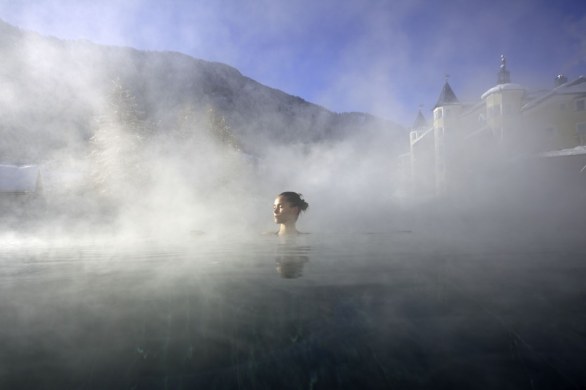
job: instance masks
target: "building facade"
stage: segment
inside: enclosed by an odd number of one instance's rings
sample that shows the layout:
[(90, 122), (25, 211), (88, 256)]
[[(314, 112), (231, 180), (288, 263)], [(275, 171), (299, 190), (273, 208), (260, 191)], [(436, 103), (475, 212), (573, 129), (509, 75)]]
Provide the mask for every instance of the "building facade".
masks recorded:
[[(520, 85), (512, 83), (505, 57), (501, 56), (500, 68), (497, 74), (497, 84), (482, 94), (479, 102), (463, 103), (459, 101), (447, 80), (433, 109), (433, 121), (428, 125), (420, 110), (410, 132), (409, 168), (410, 190), (413, 196), (424, 199), (453, 194), (474, 192), (475, 187), (500, 180), (511, 172), (533, 165), (545, 164), (554, 157), (572, 156), (579, 167), (581, 158), (586, 162), (586, 77), (581, 76), (573, 80), (558, 75), (551, 90), (532, 92)], [(576, 172), (575, 180), (586, 180), (586, 169)]]

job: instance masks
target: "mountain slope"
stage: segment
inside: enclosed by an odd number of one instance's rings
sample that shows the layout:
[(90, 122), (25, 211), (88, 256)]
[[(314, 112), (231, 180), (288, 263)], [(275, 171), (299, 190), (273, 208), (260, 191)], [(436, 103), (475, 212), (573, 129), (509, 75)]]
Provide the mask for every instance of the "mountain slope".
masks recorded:
[(402, 130), (392, 123), (364, 113), (338, 114), (299, 98), (265, 86), (243, 75), (237, 70), (227, 65), (196, 59), (176, 52), (148, 52), (127, 48), (102, 46), (84, 41), (65, 41), (24, 31), (0, 21), (0, 50), (3, 60), (0, 65), (0, 135), (3, 141), (0, 150), (0, 161), (41, 160), (54, 150), (65, 148), (84, 148), (93, 133), (96, 119), (105, 108), (113, 81), (125, 87), (134, 98), (141, 118), (157, 132), (172, 132), (188, 111), (202, 118), (210, 107), (225, 119), (231, 131), (245, 149), (253, 153), (261, 153), (266, 144), (295, 142), (308, 143), (340, 139), (352, 134), (364, 131), (380, 131), (396, 133), (399, 138)]

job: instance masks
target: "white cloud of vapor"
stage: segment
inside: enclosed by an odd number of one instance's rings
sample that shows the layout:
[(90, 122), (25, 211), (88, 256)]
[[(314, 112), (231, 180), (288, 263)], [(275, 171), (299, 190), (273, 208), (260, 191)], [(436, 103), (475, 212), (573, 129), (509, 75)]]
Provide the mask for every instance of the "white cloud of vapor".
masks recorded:
[[(2, 12), (12, 11), (25, 27), (39, 25), (56, 35), (80, 37), (91, 32), (92, 40), (110, 44), (136, 45), (140, 48), (186, 50), (191, 54), (242, 66), (246, 75), (262, 75), (262, 81), (270, 85), (282, 84), (287, 92), (295, 92), (295, 83), (304, 78), (296, 77), (287, 82), (280, 81), (284, 71), (308, 72), (308, 77), (321, 80), (311, 93), (326, 106), (356, 107), (389, 118), (407, 118), (409, 123), (416, 111), (402, 96), (408, 96), (431, 109), (445, 73), (450, 73), (453, 57), (484, 56), (486, 63), (466, 62), (463, 73), (452, 75), (453, 87), (474, 99), (492, 83), (499, 53), (513, 47), (503, 37), (514, 36), (516, 21), (523, 17), (527, 2), (514, 3), (504, 15), (495, 8), (477, 20), (462, 18), (438, 20), (425, 2), (371, 2), (367, 8), (360, 2), (280, 2), (260, 1), (249, 4), (227, 1), (217, 3), (193, 2), (188, 8), (164, 6), (158, 2), (137, 1), (117, 5), (113, 2), (65, 2), (39, 1), (27, 6), (2, 4)], [(384, 133), (369, 133), (335, 143), (310, 145), (265, 145), (267, 151), (260, 162), (248, 161), (246, 156), (212, 147), (171, 156), (178, 145), (170, 146), (164, 154), (150, 149), (144, 157), (145, 167), (156, 180), (132, 194), (133, 204), (125, 204), (126, 211), (117, 222), (121, 230), (172, 236), (179, 231), (204, 230), (210, 233), (232, 231), (258, 231), (270, 226), (270, 206), (274, 195), (285, 190), (303, 192), (311, 206), (304, 222), (310, 230), (351, 227), (386, 229), (395, 227), (392, 216), (402, 195), (395, 164), (396, 150), (389, 152), (389, 145), (397, 142)], [(81, 58), (82, 63), (95, 62), (96, 74), (80, 75), (74, 61), (63, 70), (52, 68), (52, 51), (33, 42), (25, 52), (34, 73), (42, 75), (57, 71), (68, 72), (71, 91), (85, 91), (76, 98), (96, 112), (104, 111), (105, 90), (99, 68), (103, 64), (93, 58)], [(0, 99), (16, 111), (30, 103), (14, 96), (16, 89), (3, 89)], [(53, 155), (52, 165), (71, 168), (76, 154)], [(416, 44), (412, 36), (425, 24), (428, 28), (420, 31), (429, 41)], [(66, 143), (79, 154), (82, 140), (72, 136)], [(491, 37), (495, 29), (499, 30), (498, 48), (491, 52)], [(316, 67), (326, 56), (335, 58), (330, 68)], [(460, 6), (470, 9), (461, 2), (451, 2), (444, 6), (453, 13)], [(322, 20), (326, 15), (335, 21), (322, 29)], [(80, 160), (78, 167), (85, 167), (89, 162)], [(332, 40), (333, 36), (344, 36), (342, 40)], [(205, 139), (200, 145), (212, 145)]]

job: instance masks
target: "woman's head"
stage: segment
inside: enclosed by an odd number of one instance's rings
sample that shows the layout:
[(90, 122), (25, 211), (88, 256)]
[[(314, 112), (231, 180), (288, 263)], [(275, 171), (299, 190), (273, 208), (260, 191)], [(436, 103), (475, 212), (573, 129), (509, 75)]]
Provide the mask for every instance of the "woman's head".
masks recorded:
[(297, 219), (300, 213), (308, 208), (308, 204), (299, 193), (287, 191), (279, 194), (275, 200), (273, 210), (275, 222), (279, 224), (285, 224), (294, 223)]

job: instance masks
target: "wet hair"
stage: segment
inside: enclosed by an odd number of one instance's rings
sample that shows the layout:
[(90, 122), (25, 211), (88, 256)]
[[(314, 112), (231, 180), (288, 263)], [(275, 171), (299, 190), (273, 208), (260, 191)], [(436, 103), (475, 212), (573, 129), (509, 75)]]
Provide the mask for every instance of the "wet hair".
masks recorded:
[(300, 211), (304, 211), (308, 208), (308, 204), (303, 198), (302, 194), (294, 192), (288, 191), (287, 191), (280, 194), (278, 195), (284, 197), (288, 203), (289, 203), (294, 207), (298, 207)]

